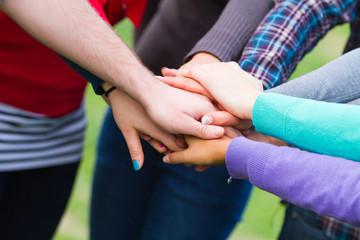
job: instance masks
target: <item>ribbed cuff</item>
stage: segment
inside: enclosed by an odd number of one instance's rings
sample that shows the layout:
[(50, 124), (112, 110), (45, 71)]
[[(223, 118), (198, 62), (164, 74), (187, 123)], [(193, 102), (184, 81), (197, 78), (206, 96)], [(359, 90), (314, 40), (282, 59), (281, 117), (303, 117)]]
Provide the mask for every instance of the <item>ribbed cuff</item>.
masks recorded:
[(105, 94), (101, 86), (102, 85), (104, 81), (98, 77), (88, 71), (77, 64), (64, 57), (60, 56), (71, 68), (77, 72), (86, 80), (91, 83), (92, 86), (95, 93), (99, 95)]
[(263, 189), (267, 183), (263, 181), (264, 179), (263, 177), (265, 168), (268, 162), (271, 161), (271, 157), (272, 151), (276, 150), (278, 147), (268, 143), (252, 141), (244, 137), (238, 137), (233, 140), (230, 144), (227, 151), (226, 156), (226, 166), (229, 173), (232, 178), (243, 179), (248, 179), (254, 185), (258, 187)]
[(243, 179), (248, 179), (247, 166), (247, 154), (248, 148), (246, 147), (248, 140), (244, 137), (239, 137), (232, 140), (228, 147), (225, 158), (227, 170), (232, 178)]
[(253, 124), (256, 130), (261, 133), (267, 135), (282, 139), (285, 134), (286, 126), (286, 120), (287, 114), (294, 104), (300, 100), (293, 97), (272, 93), (266, 93), (258, 96), (255, 102), (253, 109), (252, 116)]

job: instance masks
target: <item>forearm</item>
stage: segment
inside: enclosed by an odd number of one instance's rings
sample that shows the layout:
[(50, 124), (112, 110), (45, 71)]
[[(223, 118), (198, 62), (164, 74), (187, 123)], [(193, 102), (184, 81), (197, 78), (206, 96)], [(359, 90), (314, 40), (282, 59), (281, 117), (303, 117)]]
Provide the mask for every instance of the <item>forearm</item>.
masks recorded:
[(187, 56), (185, 60), (189, 60), (194, 54), (201, 52), (208, 52), (215, 56), (223, 62), (232, 61), (236, 61), (239, 59), (243, 49), (258, 25), (269, 10), (273, 0), (248, 0), (242, 1), (234, 0), (230, 0), (223, 11), (221, 15), (215, 24), (207, 33), (194, 47)]
[(259, 96), (256, 100), (253, 110), (253, 123), (257, 131), (263, 134), (278, 138), (300, 148), (314, 152), (360, 161), (360, 148), (359, 144), (360, 138), (360, 131), (357, 130), (360, 122), (360, 107), (352, 105), (329, 103), (305, 99), (296, 98), (272, 93), (268, 93)]
[(149, 88), (148, 83), (153, 80), (150, 73), (142, 66), (140, 62), (131, 51), (123, 42), (112, 29), (110, 25), (104, 21), (90, 5), (87, 1), (70, 0), (65, 2), (61, 2), (53, 0), (34, 0), (30, 1), (20, 0), (4, 0), (0, 8), (17, 22), (32, 35), (60, 54), (92, 72), (99, 77), (126, 91), (130, 95), (137, 99), (141, 98), (141, 91)]
[(295, 148), (285, 147), (277, 147), (270, 144), (254, 142), (241, 137), (232, 141), (227, 152), (226, 162), (230, 175), (235, 178), (244, 178), (249, 179), (251, 183), (260, 188), (276, 195), (298, 205), (315, 211), (321, 214), (327, 215), (356, 224), (360, 224), (359, 212), (360, 200), (360, 184), (358, 180), (360, 176), (360, 164), (349, 160), (306, 152)]
[[(335, 105), (318, 102), (306, 102), (299, 99), (299, 101), (286, 97), (278, 102), (272, 102), (273, 98), (269, 97), (267, 102), (260, 101), (262, 106), (255, 105), (254, 124), (257, 130), (265, 134), (279, 138), (296, 146), (316, 152), (355, 160), (359, 160), (357, 143), (360, 136), (356, 131), (359, 120), (358, 116), (359, 108), (354, 106)], [(268, 92), (283, 94), (303, 98), (307, 98), (324, 101), (345, 103), (360, 98), (360, 83), (359, 79), (360, 71), (357, 66), (360, 59), (360, 48), (344, 55), (320, 68), (310, 73), (267, 91)], [(356, 104), (360, 102), (355, 101), (350, 104)], [(266, 97), (261, 95), (260, 99)]]
[(323, 0), (319, 1), (277, 0), (275, 6), (260, 24), (246, 46), (240, 61), (240, 66), (245, 70), (261, 80), (266, 88), (271, 88), (287, 80), (303, 56), (312, 49), (321, 38), (325, 35), (327, 31), (337, 24), (354, 20), (356, 9), (356, 1), (348, 0), (343, 0), (331, 1)]

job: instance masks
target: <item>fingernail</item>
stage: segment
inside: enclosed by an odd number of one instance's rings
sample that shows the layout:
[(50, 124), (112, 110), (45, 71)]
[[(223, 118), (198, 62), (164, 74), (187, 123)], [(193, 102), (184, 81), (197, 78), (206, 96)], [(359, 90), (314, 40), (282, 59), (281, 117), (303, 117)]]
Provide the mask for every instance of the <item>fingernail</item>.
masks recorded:
[(223, 133), (223, 129), (222, 128), (218, 128), (214, 130), (213, 133), (214, 136), (217, 137), (221, 136)]
[(133, 164), (134, 170), (137, 171), (140, 169), (140, 166), (137, 160), (133, 160), (132, 162)]
[(163, 162), (167, 163), (168, 161), (169, 163), (169, 159), (168, 155), (167, 155), (163, 157)]
[(241, 130), (240, 132), (246, 137), (250, 134), (250, 130)]
[(166, 146), (162, 144), (160, 144), (160, 148), (166, 148)]
[(213, 122), (213, 118), (212, 117), (204, 116), (201, 120), (202, 124), (207, 125), (212, 123)]

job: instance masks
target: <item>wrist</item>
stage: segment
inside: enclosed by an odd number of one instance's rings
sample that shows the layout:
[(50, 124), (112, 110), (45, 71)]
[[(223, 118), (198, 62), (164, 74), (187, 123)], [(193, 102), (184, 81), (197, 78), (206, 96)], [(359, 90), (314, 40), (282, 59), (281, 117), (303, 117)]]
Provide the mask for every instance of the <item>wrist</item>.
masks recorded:
[(146, 80), (141, 83), (139, 83), (139, 87), (137, 88), (137, 92), (133, 95), (136, 101), (146, 109), (147, 109), (157, 103), (156, 103), (158, 99), (162, 99), (161, 95), (166, 89), (164, 88), (167, 86), (153, 77), (150, 79)]
[(261, 95), (265, 93), (264, 92), (260, 92), (261, 91), (257, 92), (254, 92), (249, 98), (249, 103), (248, 110), (246, 114), (246, 119), (252, 120), (252, 115), (254, 107), (256, 103), (256, 99)]
[(227, 169), (229, 173), (232, 178), (243, 179), (248, 179), (248, 162), (246, 153), (248, 153), (248, 148), (247, 144), (249, 140), (248, 140), (244, 137), (239, 137), (232, 140), (227, 149), (225, 161)]
[(220, 62), (222, 61), (214, 55), (210, 53), (206, 52), (197, 52), (190, 61), (195, 62), (199, 64), (215, 63)]

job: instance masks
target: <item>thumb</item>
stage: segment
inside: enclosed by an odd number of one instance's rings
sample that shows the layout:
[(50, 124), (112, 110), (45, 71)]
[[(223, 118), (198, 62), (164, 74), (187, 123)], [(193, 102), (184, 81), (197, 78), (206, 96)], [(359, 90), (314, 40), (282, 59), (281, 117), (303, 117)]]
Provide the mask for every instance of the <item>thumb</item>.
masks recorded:
[(140, 138), (136, 131), (131, 131), (125, 132), (126, 131), (123, 132), (131, 157), (133, 166), (135, 171), (136, 171), (140, 170), (143, 165), (144, 159), (144, 155), (141, 143)]
[(179, 70), (174, 69), (166, 68), (168, 67), (163, 67), (161, 70), (162, 75), (165, 77), (176, 77), (177, 75), (177, 71)]
[(207, 114), (203, 116), (202, 121), (203, 124), (209, 124), (221, 126), (233, 126), (239, 129), (246, 130), (244, 129), (249, 129), (252, 125), (252, 121), (250, 120), (246, 120), (240, 119), (237, 117), (226, 111), (215, 111), (217, 112), (212, 112)]
[(211, 125), (204, 125), (189, 116), (188, 117), (185, 122), (187, 129), (188, 132), (186, 134), (195, 136), (202, 139), (212, 139), (219, 138), (224, 135), (224, 128), (219, 126)]
[(186, 151), (188, 150), (185, 150), (181, 151), (168, 154), (162, 158), (164, 163), (173, 164), (177, 164), (182, 163), (187, 164), (186, 159)]

